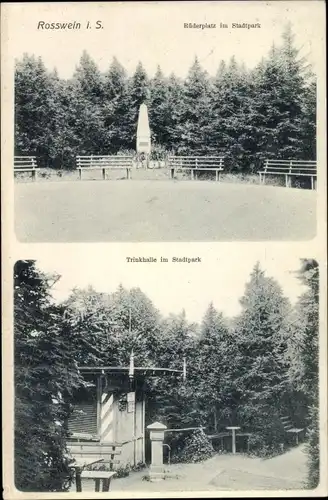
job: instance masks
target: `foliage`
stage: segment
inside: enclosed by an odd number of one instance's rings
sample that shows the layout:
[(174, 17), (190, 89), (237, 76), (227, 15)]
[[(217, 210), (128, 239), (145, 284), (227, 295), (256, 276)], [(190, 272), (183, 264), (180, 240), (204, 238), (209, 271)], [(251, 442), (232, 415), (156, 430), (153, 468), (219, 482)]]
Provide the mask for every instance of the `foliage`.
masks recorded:
[[(17, 487), (25, 491), (64, 491), (69, 477), (70, 460), (66, 453), (66, 423), (71, 411), (69, 400), (74, 390), (84, 384), (77, 370), (78, 365), (127, 366), (133, 349), (136, 366), (171, 368), (182, 370), (183, 358), (187, 359), (187, 379), (177, 374), (148, 378), (147, 385), (146, 425), (157, 420), (166, 424), (169, 429), (185, 429), (180, 432), (166, 433), (166, 443), (170, 445), (173, 460), (198, 461), (212, 456), (213, 450), (207, 435), (220, 433), (228, 425), (237, 425), (251, 435), (249, 444), (251, 453), (265, 457), (280, 453), (286, 438), (281, 416), (289, 417), (296, 426), (307, 427), (307, 450), (309, 458), (309, 487), (316, 487), (319, 472), (318, 371), (318, 336), (319, 274), (317, 261), (304, 259), (299, 275), (305, 290), (294, 307), (289, 304), (277, 282), (265, 274), (258, 264), (253, 269), (241, 300), (242, 312), (230, 322), (210, 303), (200, 324), (189, 324), (184, 313), (161, 317), (149, 298), (139, 288), (125, 289), (121, 284), (114, 293), (99, 293), (91, 287), (73, 290), (67, 300), (56, 306), (51, 299), (51, 286), (60, 277), (43, 275), (32, 261), (19, 261), (15, 267), (15, 461)], [(190, 435), (186, 429), (195, 427), (204, 429)]]
[(178, 131), (180, 138), (178, 149), (179, 154), (204, 154), (207, 148), (208, 138), (207, 129), (210, 118), (210, 90), (208, 74), (203, 70), (197, 58), (195, 58), (194, 62), (190, 69), (183, 87), (180, 121), (178, 127)]
[(233, 344), (225, 318), (210, 304), (204, 316), (197, 345), (199, 354), (195, 360), (195, 367), (193, 373), (189, 376), (194, 387), (193, 392), (193, 397), (197, 400), (198, 416), (198, 420), (200, 424), (206, 426), (209, 432), (218, 432), (220, 426), (231, 425), (232, 409), (233, 409), (231, 372), (229, 364), (231, 355), (233, 355)]
[(252, 273), (250, 281), (247, 283), (245, 293), (241, 300), (243, 310), (236, 323), (235, 332), (236, 353), (234, 359), (233, 378), (235, 390), (235, 397), (238, 407), (235, 417), (241, 426), (246, 426), (250, 432), (263, 436), (266, 444), (279, 448), (279, 444), (283, 441), (283, 428), (279, 417), (284, 415), (283, 397), (287, 390), (287, 369), (284, 357), (284, 353), (286, 348), (284, 335), (285, 321), (289, 311), (288, 301), (283, 297), (280, 287), (273, 279), (266, 277), (257, 263)]
[(319, 419), (319, 411), (318, 406), (313, 405), (313, 406), (309, 408), (309, 421), (310, 423), (307, 432), (307, 437), (308, 441), (306, 445), (306, 449), (308, 456), (308, 471), (307, 486), (309, 489), (313, 489), (317, 487), (319, 483), (320, 477), (320, 450), (319, 446), (320, 442)]
[(15, 304), (14, 309), (15, 333), (15, 482), (18, 489), (25, 491), (62, 491), (67, 486), (70, 475), (70, 460), (67, 454), (66, 441), (68, 434), (66, 425), (70, 410), (68, 399), (74, 389), (84, 384), (78, 374), (75, 361), (71, 354), (68, 332), (62, 324), (61, 317), (62, 313), (61, 308), (53, 305), (49, 293), (51, 285), (58, 277), (47, 276), (38, 271), (33, 261), (18, 261), (15, 266), (14, 275)]
[(195, 463), (211, 458), (214, 454), (214, 450), (210, 441), (202, 429), (194, 431), (190, 437), (189, 435), (186, 439), (182, 450), (179, 455), (175, 457), (174, 462), (182, 462)]
[(228, 63), (221, 61), (216, 76), (211, 78), (204, 70), (196, 57), (185, 79), (181, 80), (172, 74), (166, 78), (159, 66), (153, 78), (149, 77), (140, 61), (131, 78), (117, 59), (113, 59), (107, 71), (102, 73), (88, 53), (84, 51), (72, 79), (61, 80), (55, 71), (51, 72), (46, 69), (41, 59), (26, 54), (16, 63), (15, 78), (15, 155), (37, 155), (41, 167), (62, 168), (74, 168), (75, 155), (112, 154), (135, 149), (138, 109), (145, 102), (148, 107), (153, 146), (164, 156), (168, 154), (224, 155), (226, 171), (256, 172), (264, 158), (316, 159), (316, 78), (295, 46), (290, 26), (282, 33), (282, 45), (272, 47), (268, 55), (251, 71), (233, 57)]
[(303, 259), (298, 276), (306, 289), (299, 299), (295, 311), (294, 321), (291, 327), (292, 338), (287, 353), (289, 361), (289, 376), (291, 385), (297, 393), (306, 411), (304, 420), (307, 429), (308, 476), (308, 488), (314, 488), (318, 485), (319, 477), (319, 397), (319, 265), (314, 259)]
[(79, 364), (125, 364), (129, 362), (129, 357), (133, 349), (137, 363), (143, 364), (150, 361), (149, 350), (154, 338), (158, 335), (158, 312), (148, 298), (137, 287), (129, 291), (120, 286), (114, 294), (100, 294), (90, 287), (84, 290), (74, 290), (71, 295), (65, 303), (65, 319), (71, 331), (71, 345)]

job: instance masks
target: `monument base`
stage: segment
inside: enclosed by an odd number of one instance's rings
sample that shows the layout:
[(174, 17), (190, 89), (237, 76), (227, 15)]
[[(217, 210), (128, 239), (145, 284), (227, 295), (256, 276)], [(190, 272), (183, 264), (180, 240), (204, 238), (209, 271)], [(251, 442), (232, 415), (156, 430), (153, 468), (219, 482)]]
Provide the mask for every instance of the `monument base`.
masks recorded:
[(150, 466), (149, 473), (149, 480), (152, 482), (160, 481), (164, 479), (164, 467), (162, 466)]

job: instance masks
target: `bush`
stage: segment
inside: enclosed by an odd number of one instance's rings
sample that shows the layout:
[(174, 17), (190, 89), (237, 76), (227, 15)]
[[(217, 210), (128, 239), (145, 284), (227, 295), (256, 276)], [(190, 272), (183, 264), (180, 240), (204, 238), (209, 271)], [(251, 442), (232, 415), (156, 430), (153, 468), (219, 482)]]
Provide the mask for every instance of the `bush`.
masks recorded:
[[(115, 478), (120, 478), (129, 476), (130, 472), (135, 471), (139, 471), (146, 467), (145, 463), (141, 462), (139, 462), (134, 466), (133, 466), (129, 463), (125, 465), (122, 465), (115, 469), (114, 469), (116, 473)], [(95, 463), (84, 466), (84, 470), (95, 471), (108, 471), (113, 469), (111, 469), (111, 465), (108, 461), (107, 463), (99, 462), (100, 463)]]
[(167, 149), (163, 146), (159, 144), (153, 144), (152, 147), (149, 160), (160, 161), (162, 161), (167, 159), (168, 155), (169, 154)]
[(136, 151), (132, 149), (125, 149), (121, 148), (116, 154), (118, 156), (124, 156), (129, 155), (136, 156)]
[(196, 463), (210, 458), (214, 455), (214, 450), (211, 442), (205, 434), (203, 430), (198, 430), (193, 432), (191, 436), (187, 437), (185, 441), (185, 445), (179, 455), (175, 457), (175, 461), (192, 463)]
[(115, 471), (116, 473), (115, 478), (121, 478), (129, 476), (130, 472), (131, 472), (132, 468), (130, 464), (126, 464), (128, 465), (118, 467)]
[(308, 441), (306, 447), (308, 458), (308, 475), (307, 486), (309, 489), (313, 489), (317, 487), (319, 483), (319, 479), (320, 472), (319, 468), (320, 462), (319, 437), (319, 425), (318, 408), (312, 406), (309, 411), (310, 423), (307, 434)]
[(264, 436), (258, 434), (254, 434), (249, 437), (249, 446), (251, 455), (258, 457), (265, 458), (270, 458), (282, 453), (284, 449), (281, 443), (267, 443)]

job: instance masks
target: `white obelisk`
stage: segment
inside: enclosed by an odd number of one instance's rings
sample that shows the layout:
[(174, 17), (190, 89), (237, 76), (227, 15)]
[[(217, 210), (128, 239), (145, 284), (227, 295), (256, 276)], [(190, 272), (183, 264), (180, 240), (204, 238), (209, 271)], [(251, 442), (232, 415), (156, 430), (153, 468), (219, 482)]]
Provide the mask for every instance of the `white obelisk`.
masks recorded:
[(151, 149), (151, 142), (150, 131), (147, 106), (145, 104), (141, 104), (139, 111), (137, 130), (137, 138), (136, 147), (137, 153), (144, 153), (149, 156)]

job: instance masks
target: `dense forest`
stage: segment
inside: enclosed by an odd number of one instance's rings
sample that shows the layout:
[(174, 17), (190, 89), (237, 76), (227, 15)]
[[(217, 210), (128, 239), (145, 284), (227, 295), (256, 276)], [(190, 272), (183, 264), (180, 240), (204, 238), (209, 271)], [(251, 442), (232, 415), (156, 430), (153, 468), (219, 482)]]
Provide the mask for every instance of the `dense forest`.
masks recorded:
[(71, 78), (66, 80), (59, 77), (56, 70), (49, 71), (40, 57), (26, 54), (16, 62), (15, 77), (15, 155), (37, 155), (39, 166), (60, 169), (74, 168), (76, 155), (135, 153), (137, 115), (140, 104), (145, 102), (148, 106), (153, 148), (152, 155), (155, 160), (169, 154), (225, 155), (225, 169), (244, 173), (257, 171), (263, 158), (314, 160), (316, 156), (316, 79), (310, 67), (295, 46), (291, 29), (287, 27), (278, 46), (272, 45), (270, 52), (254, 69), (248, 69), (233, 56), (229, 62), (219, 61), (216, 76), (210, 76), (195, 59), (185, 79), (163, 74), (159, 66), (153, 79), (149, 77), (140, 61), (131, 77), (115, 57), (103, 74), (85, 50)]
[[(70, 397), (75, 389), (85, 384), (78, 370), (80, 365), (127, 365), (132, 348), (138, 366), (155, 366), (181, 369), (183, 357), (187, 358), (187, 379), (156, 378), (149, 384), (147, 422), (162, 421), (172, 428), (188, 426), (204, 426), (209, 434), (235, 423), (252, 433), (251, 446), (253, 452), (265, 457), (281, 452), (282, 415), (291, 417), (294, 424), (307, 427), (307, 448), (309, 464), (308, 487), (316, 487), (319, 475), (318, 372), (318, 333), (319, 273), (317, 261), (305, 259), (300, 262), (298, 278), (304, 284), (304, 291), (293, 306), (285, 296), (280, 285), (256, 264), (252, 270), (240, 301), (242, 312), (231, 321), (210, 303), (200, 324), (189, 323), (184, 312), (163, 317), (148, 297), (138, 287), (128, 290), (120, 285), (114, 293), (99, 293), (92, 288), (73, 290), (65, 301), (58, 304), (52, 299), (52, 288), (61, 277), (39, 271), (35, 261), (17, 261), (14, 272), (15, 384), (15, 462), (16, 486), (25, 491), (62, 491), (68, 481), (70, 460), (66, 448), (68, 433), (65, 423), (72, 410)], [(183, 442), (171, 442), (174, 459), (184, 455)]]

